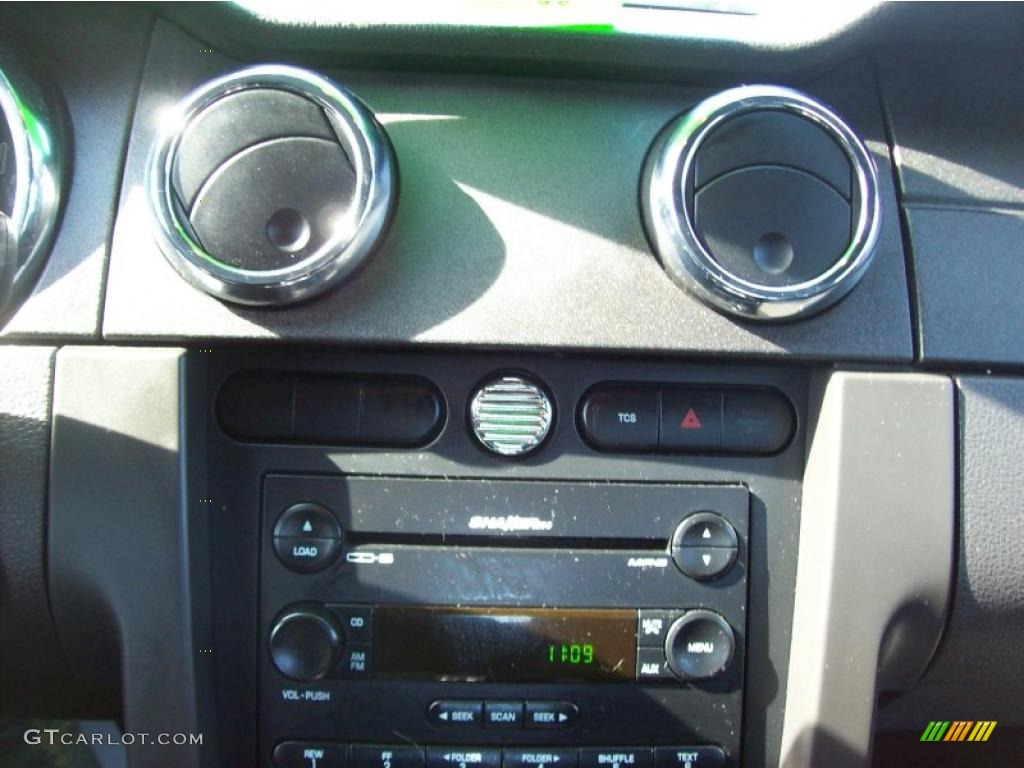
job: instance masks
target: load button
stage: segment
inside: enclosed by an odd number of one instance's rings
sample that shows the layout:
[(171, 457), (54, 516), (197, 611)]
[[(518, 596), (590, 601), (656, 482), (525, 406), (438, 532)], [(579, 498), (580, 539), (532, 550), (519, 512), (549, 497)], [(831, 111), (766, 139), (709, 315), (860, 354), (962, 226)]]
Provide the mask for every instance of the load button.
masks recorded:
[(579, 711), (574, 703), (563, 701), (527, 701), (526, 706), (526, 727), (540, 729), (564, 729), (572, 727), (579, 720)]

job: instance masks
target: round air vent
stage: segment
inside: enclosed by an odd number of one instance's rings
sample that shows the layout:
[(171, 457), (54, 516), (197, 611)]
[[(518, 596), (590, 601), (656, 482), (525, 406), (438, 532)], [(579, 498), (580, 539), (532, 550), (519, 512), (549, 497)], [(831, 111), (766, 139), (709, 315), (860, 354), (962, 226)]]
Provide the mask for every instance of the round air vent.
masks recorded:
[(0, 49), (0, 320), (4, 319), (30, 291), (44, 264), (56, 230), (62, 196), (65, 160), (63, 115), (54, 94), (44, 89), (39, 80), (27, 71), (18, 55)]
[(820, 103), (794, 90), (771, 86), (744, 86), (717, 94), (671, 122), (656, 139), (645, 162), (640, 195), (642, 213), (651, 243), (672, 279), (717, 309), (746, 319), (775, 320), (807, 316), (839, 301), (856, 285), (872, 261), (880, 218), (876, 167), (862, 142), (838, 116)]
[(366, 261), (384, 235), (397, 194), (396, 162), (388, 139), (367, 108), (350, 93), (323, 76), (296, 67), (262, 65), (224, 76), (199, 88), (180, 103), (156, 143), (148, 167), (147, 189), (161, 249), (171, 264), (190, 283), (221, 299), (249, 305), (279, 305), (309, 298), (348, 278)]
[(537, 449), (547, 437), (553, 423), (554, 409), (550, 398), (541, 386), (523, 377), (511, 374), (498, 376), (477, 388), (470, 402), (470, 423), (474, 434), (482, 446), (493, 453), (507, 457), (523, 456)]

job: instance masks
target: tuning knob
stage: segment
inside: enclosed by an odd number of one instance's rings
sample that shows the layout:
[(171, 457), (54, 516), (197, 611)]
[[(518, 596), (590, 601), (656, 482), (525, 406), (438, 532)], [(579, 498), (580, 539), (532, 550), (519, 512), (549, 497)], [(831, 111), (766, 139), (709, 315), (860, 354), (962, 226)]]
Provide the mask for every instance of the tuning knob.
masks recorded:
[(307, 604), (289, 606), (277, 617), (271, 630), (269, 644), (272, 661), (281, 673), (295, 680), (312, 681), (321, 678), (333, 668), (344, 649), (344, 638), (338, 623), (331, 614), (319, 606)]

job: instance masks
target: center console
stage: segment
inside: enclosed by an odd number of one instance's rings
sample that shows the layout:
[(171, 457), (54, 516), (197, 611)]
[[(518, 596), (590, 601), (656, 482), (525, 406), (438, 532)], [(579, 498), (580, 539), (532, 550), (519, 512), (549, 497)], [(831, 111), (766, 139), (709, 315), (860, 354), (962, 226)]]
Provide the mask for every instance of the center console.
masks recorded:
[[(266, 766), (381, 768), (547, 768), (700, 768), (742, 764), (747, 675), (764, 676), (766, 632), (785, 628), (750, 624), (770, 585), (783, 590), (800, 467), (806, 372), (555, 357), (408, 355), (253, 354), (220, 350), (206, 360), (211, 482), (229, 510), (253, 510), (212, 517), (212, 535), (223, 553), (212, 562), (216, 594), (249, 598), (257, 608), (214, 612), (224, 637), (243, 619), (257, 627), (259, 759)], [(258, 592), (240, 574), (228, 551), (251, 563), (257, 550)], [(768, 558), (781, 557), (776, 583), (764, 578)], [(766, 528), (784, 543), (767, 551)]]

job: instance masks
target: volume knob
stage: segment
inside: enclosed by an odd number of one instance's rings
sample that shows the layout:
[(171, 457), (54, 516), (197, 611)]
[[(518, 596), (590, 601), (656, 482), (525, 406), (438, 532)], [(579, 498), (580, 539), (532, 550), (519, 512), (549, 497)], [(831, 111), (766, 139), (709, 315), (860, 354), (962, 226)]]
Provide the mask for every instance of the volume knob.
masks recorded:
[(287, 677), (297, 680), (310, 681), (320, 679), (334, 667), (344, 648), (343, 634), (335, 618), (321, 607), (313, 604), (297, 604), (287, 608), (276, 618), (270, 634), (269, 648), (272, 661), (278, 670)]

